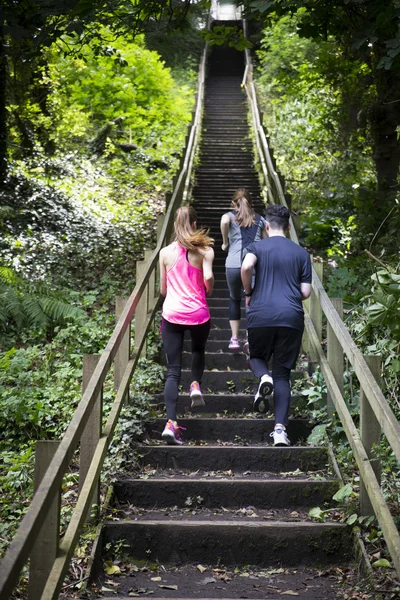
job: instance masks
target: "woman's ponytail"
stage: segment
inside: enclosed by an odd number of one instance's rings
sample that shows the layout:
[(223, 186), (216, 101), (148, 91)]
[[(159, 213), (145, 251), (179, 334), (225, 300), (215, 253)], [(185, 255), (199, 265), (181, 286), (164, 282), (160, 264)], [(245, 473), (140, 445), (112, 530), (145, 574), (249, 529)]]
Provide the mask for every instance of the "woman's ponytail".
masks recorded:
[(255, 215), (252, 204), (251, 195), (245, 188), (241, 188), (236, 190), (233, 196), (232, 200), (237, 210), (237, 213), (235, 219), (238, 223), (240, 227), (248, 227), (252, 226), (255, 222)]
[(193, 207), (185, 206), (177, 209), (174, 222), (175, 234), (175, 239), (184, 249), (195, 251), (201, 249), (206, 250), (214, 244), (214, 239), (208, 236), (209, 230), (202, 229), (193, 229), (193, 224), (196, 222), (197, 218), (196, 212)]

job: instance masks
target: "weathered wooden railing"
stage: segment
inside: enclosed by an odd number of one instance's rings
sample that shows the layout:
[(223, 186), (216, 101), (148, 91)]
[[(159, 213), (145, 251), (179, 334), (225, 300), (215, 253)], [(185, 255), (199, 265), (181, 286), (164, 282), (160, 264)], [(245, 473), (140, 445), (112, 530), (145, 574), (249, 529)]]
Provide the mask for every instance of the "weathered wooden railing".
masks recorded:
[[(205, 48), (199, 70), (196, 105), (185, 151), (166, 212), (160, 220), (158, 230), (158, 241), (155, 249), (145, 251), (144, 261), (137, 262), (136, 285), (130, 297), (117, 302), (118, 322), (102, 355), (88, 357), (84, 365), (83, 395), (80, 403), (61, 441), (57, 442), (45, 442), (38, 444), (37, 454), (41, 456), (37, 477), (39, 482), (30, 506), (9, 548), (0, 565), (0, 600), (8, 600), (19, 579), (21, 571), (29, 557), (31, 557), (31, 578), (29, 592), (30, 600), (50, 600), (58, 597), (61, 587), (82, 528), (93, 502), (97, 503), (100, 473), (123, 405), (128, 395), (130, 382), (145, 344), (147, 334), (157, 309), (159, 294), (156, 284), (156, 277), (159, 251), (169, 241), (173, 227), (174, 212), (182, 203), (188, 187), (199, 130), (201, 125), (207, 48)], [(59, 540), (60, 502), (60, 492), (62, 480), (80, 442), (80, 489), (77, 501), (63, 538)], [(103, 384), (109, 371), (114, 363), (114, 386), (116, 393), (105, 427), (101, 430), (101, 401)], [(133, 349), (130, 353), (130, 323), (135, 316), (135, 333)]]
[[(305, 329), (305, 341), (312, 359), (319, 363), (328, 389), (328, 414), (337, 413), (340, 419), (354, 454), (360, 473), (360, 510), (362, 515), (375, 514), (381, 528), (397, 574), (400, 576), (400, 536), (383, 495), (380, 484), (380, 469), (379, 460), (372, 458), (372, 446), (380, 442), (382, 432), (386, 437), (396, 457), (400, 462), (400, 424), (391, 409), (379, 386), (380, 358), (375, 356), (364, 357), (353, 340), (342, 319), (342, 300), (329, 298), (322, 284), (322, 263), (314, 263), (313, 270), (312, 293), (306, 304)], [(250, 53), (246, 49), (246, 59), (245, 74), (242, 84), (246, 91), (251, 112), (256, 146), (269, 201), (289, 206), (270, 151), (258, 108), (256, 88), (253, 79)], [(343, 397), (344, 353), (359, 380), (361, 393), (360, 404), (360, 430), (356, 427)], [(324, 314), (327, 322), (327, 356), (322, 346), (322, 322)], [(293, 241), (298, 243), (297, 233), (292, 223), (290, 234)], [(244, 21), (244, 29), (246, 34), (246, 25)]]

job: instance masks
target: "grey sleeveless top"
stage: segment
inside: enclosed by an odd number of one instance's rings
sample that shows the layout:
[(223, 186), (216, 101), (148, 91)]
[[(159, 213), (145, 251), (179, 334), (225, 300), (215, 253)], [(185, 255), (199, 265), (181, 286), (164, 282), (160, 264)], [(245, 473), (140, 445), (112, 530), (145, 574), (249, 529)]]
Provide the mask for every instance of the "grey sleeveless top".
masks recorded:
[(235, 218), (237, 213), (232, 211), (228, 213), (230, 218), (229, 239), (229, 243), (228, 254), (225, 263), (225, 268), (240, 268), (241, 266), (244, 254), (243, 252), (246, 247), (252, 243), (261, 239), (262, 230), (265, 229), (266, 223), (265, 219), (257, 213), (255, 215), (255, 223), (249, 227), (240, 227)]

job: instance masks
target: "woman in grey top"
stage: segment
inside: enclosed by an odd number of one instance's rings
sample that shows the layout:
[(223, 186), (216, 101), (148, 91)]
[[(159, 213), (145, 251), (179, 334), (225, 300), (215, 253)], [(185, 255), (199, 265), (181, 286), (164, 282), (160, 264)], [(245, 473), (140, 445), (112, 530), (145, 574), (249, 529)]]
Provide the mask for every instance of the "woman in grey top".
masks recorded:
[(232, 210), (222, 216), (220, 226), (223, 240), (222, 249), (228, 253), (225, 263), (227, 282), (230, 294), (229, 309), (229, 321), (231, 329), (231, 338), (229, 344), (229, 349), (236, 351), (240, 350), (239, 333), (240, 321), (242, 284), (241, 279), (241, 266), (245, 248), (252, 243), (266, 237), (266, 222), (263, 217), (254, 212), (250, 193), (245, 188), (239, 188), (234, 194), (232, 200)]

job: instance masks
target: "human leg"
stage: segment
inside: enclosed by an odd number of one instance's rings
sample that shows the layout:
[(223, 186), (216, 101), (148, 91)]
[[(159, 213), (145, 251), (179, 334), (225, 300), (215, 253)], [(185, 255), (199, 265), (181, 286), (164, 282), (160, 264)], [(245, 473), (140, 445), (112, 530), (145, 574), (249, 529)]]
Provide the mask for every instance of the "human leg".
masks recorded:
[(231, 330), (231, 339), (228, 347), (233, 350), (240, 350), (239, 336), (241, 311), (241, 305), (242, 285), (240, 273), (240, 268), (226, 268), (226, 274), (227, 282), (230, 296), (229, 301), (229, 322)]
[(164, 399), (166, 407), (167, 415), (168, 420), (176, 421), (176, 405), (178, 397), (178, 387), (180, 382), (181, 374), (182, 354), (185, 326), (168, 322), (167, 320), (162, 319), (161, 331), (166, 359), (167, 365), (167, 376), (164, 388)]
[(291, 328), (283, 327), (278, 327), (276, 333), (273, 355), (272, 374), (274, 382), (274, 398), (275, 428), (272, 434), (274, 438), (274, 445), (289, 445), (290, 443), (285, 432), (288, 422), (288, 416), (291, 398), (290, 387), (290, 374), (291, 370), (295, 365), (300, 350), (302, 335), (302, 331)]
[(254, 409), (259, 411), (262, 402), (265, 409), (267, 397), (272, 393), (274, 386), (273, 380), (269, 372), (268, 366), (268, 362), (271, 356), (276, 328), (272, 327), (262, 327), (258, 328), (248, 328), (248, 339), (250, 359), (249, 361), (250, 367), (253, 372), (259, 379), (259, 385), (254, 400)]
[(191, 404), (191, 408), (202, 406), (205, 404), (201, 391), (201, 382), (205, 366), (205, 348), (209, 333), (211, 324), (210, 320), (202, 324), (190, 326), (191, 343), (192, 351), (192, 360), (191, 364), (192, 382), (190, 389)]

